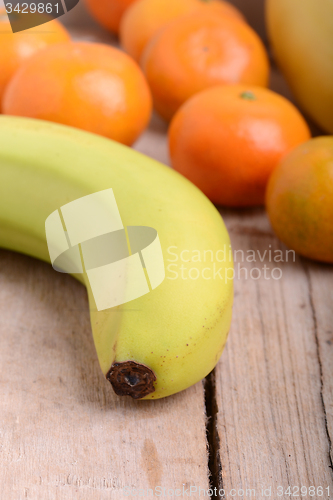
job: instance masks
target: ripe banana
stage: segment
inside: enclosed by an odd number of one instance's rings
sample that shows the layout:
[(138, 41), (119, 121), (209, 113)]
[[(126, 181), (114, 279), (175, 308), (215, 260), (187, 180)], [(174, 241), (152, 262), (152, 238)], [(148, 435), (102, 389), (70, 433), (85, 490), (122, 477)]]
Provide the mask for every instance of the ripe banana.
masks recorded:
[[(50, 262), (45, 233), (45, 220), (55, 211), (67, 204), (85, 196), (112, 188), (124, 226), (148, 226), (156, 230), (160, 241), (166, 269), (165, 279), (158, 287), (133, 301), (104, 310), (98, 310), (86, 274), (72, 274), (87, 286), (94, 342), (102, 371), (119, 395), (129, 395), (136, 399), (157, 399), (179, 392), (205, 377), (215, 366), (223, 349), (230, 326), (233, 297), (232, 271), (233, 266), (228, 233), (217, 210), (199, 190), (179, 174), (151, 159), (115, 142), (68, 127), (41, 121), (0, 115), (0, 246)], [(184, 269), (195, 268), (190, 277)]]

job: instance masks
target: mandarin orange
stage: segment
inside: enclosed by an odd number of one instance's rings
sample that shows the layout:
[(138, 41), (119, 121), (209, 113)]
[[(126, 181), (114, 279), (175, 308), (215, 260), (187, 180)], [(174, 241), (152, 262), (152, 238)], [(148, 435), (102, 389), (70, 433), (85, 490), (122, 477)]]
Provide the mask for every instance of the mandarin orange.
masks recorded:
[(222, 0), (136, 0), (127, 10), (122, 19), (120, 27), (120, 38), (121, 44), (125, 51), (139, 63), (142, 53), (147, 44), (159, 30), (165, 26), (171, 21), (178, 18), (183, 15), (198, 11), (200, 8), (202, 12), (212, 12), (217, 15), (245, 20), (243, 16), (239, 10), (231, 4)]
[(244, 207), (264, 204), (266, 186), (269, 176), (283, 156), (301, 143), (310, 139), (310, 132), (307, 124), (301, 114), (291, 102), (270, 90), (259, 87), (239, 85), (215, 87), (204, 91), (193, 97), (182, 106), (171, 122), (169, 133), (170, 156), (173, 167), (196, 185), (216, 204), (234, 207)]
[[(21, 64), (38, 51), (52, 44), (64, 42), (70, 40), (70, 36), (64, 27), (57, 20), (53, 20), (42, 26), (38, 26), (18, 33), (13, 33), (5, 9), (0, 9), (0, 102), (0, 109), (2, 99), (6, 86), (14, 74)], [(25, 16), (25, 14), (16, 14), (20, 16)]]
[(242, 83), (253, 85), (266, 86), (268, 82), (269, 64), (265, 48), (257, 34), (245, 23), (237, 19), (199, 12), (184, 16), (171, 22), (152, 39), (144, 51), (142, 59), (142, 65), (153, 95), (154, 104), (158, 113), (167, 120), (171, 118), (180, 106), (193, 95), (207, 88), (221, 84), (231, 84)]
[(27, 61), (17, 72), (7, 87), (3, 100), (3, 110), (5, 114), (23, 116), (57, 122), (102, 135), (128, 145), (132, 144), (148, 124), (152, 106), (149, 88), (139, 67), (131, 58), (118, 49), (102, 44), (75, 42), (55, 45), (41, 51)]

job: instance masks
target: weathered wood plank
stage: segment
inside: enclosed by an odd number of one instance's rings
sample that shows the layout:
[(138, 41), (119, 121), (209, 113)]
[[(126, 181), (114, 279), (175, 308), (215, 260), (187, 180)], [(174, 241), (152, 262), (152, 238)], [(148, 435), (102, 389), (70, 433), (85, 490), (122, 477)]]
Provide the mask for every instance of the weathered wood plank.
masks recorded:
[(325, 415), (327, 435), (330, 447), (330, 452), (331, 466), (333, 471), (333, 449), (332, 445), (333, 439), (333, 271), (332, 266), (327, 266), (306, 262), (305, 267), (307, 273), (309, 290), (309, 294), (317, 345), (317, 352), (320, 369), (321, 379), (321, 388), (322, 402)]
[[(79, 496), (80, 500), (109, 498), (112, 492), (117, 499), (123, 498), (123, 487), (148, 489), (157, 486), (173, 489), (192, 486), (208, 490), (208, 478), (204, 398), (204, 386), (200, 383), (182, 394), (164, 400), (152, 402), (134, 402), (116, 397), (100, 372), (90, 331), (88, 307), (84, 288), (70, 277), (57, 274), (47, 265), (22, 256), (0, 251), (0, 335), (1, 341), (0, 364), (0, 479), (0, 498), (10, 498), (14, 489), (18, 498), (65, 500)], [(88, 18), (82, 4), (65, 18), (74, 38), (114, 43), (114, 39)], [(167, 152), (166, 125), (154, 116), (151, 126), (135, 145), (136, 149), (166, 163), (168, 159)], [(193, 491), (192, 498), (198, 497)]]
[[(193, 485), (208, 488), (205, 434), (204, 396), (201, 384), (166, 400), (151, 402), (133, 402), (115, 397), (100, 373), (91, 337), (85, 289), (70, 277), (57, 275), (46, 264), (0, 250), (0, 373), (0, 498), (19, 499), (49, 500), (122, 498), (123, 486), (146, 488), (160, 485), (171, 488)], [(330, 486), (332, 495), (332, 452), (333, 418), (332, 373), (333, 344), (332, 331), (332, 269), (296, 258), (296, 262), (276, 263), (283, 273), (281, 279), (236, 279), (234, 317), (229, 340), (216, 372), (216, 398), (219, 410), (217, 415), (222, 471), (222, 484), (227, 494), (233, 488), (255, 488), (257, 499), (261, 496), (261, 488), (272, 486), (272, 499), (291, 497), (277, 495), (277, 486)], [(274, 237), (261, 209), (239, 213), (224, 211), (234, 249), (253, 250), (285, 249)], [(74, 38), (116, 44), (116, 39), (88, 18), (81, 3), (64, 19)], [(167, 164), (166, 126), (155, 117), (148, 132), (137, 142), (135, 148)], [(243, 8), (252, 24), (263, 34), (263, 1), (248, 2), (233, 0), (234, 4)], [(270, 86), (291, 98), (289, 90), (280, 74), (273, 68)], [(257, 256), (257, 263), (241, 263), (249, 272), (254, 267), (273, 266)]]
[(0, 249), (0, 498), (22, 500), (108, 499), (113, 492), (116, 499), (129, 498), (123, 492), (123, 487), (148, 488), (159, 486), (173, 489), (191, 485), (208, 489), (208, 483), (203, 385), (200, 383), (181, 394), (160, 401), (135, 402), (115, 396), (109, 384), (101, 374), (94, 348), (90, 329), (88, 307), (85, 289), (71, 277), (54, 272), (50, 265)]
[[(294, 262), (289, 253), (289, 262), (273, 262), (269, 257), (269, 249), (275, 257), (274, 250), (281, 250), (286, 261), (286, 249), (274, 236), (263, 212), (255, 210), (240, 214), (226, 213), (225, 220), (229, 229), (234, 250), (243, 249), (244, 258), (240, 252), (236, 254), (236, 270), (234, 316), (229, 339), (224, 353), (216, 370), (216, 395), (219, 412), (217, 416), (222, 470), (222, 485), (227, 493), (233, 488), (254, 489), (260, 498), (262, 488), (272, 487), (272, 498), (278, 498), (278, 487), (301, 486), (330, 487), (331, 494), (333, 486), (328, 434), (326, 429), (325, 416), (330, 422), (327, 427), (332, 427), (331, 399), (332, 383), (332, 353), (326, 354), (324, 343), (329, 335), (333, 321), (332, 295), (333, 271), (329, 266), (306, 264), (313, 282), (313, 293), (312, 297), (304, 261), (296, 256)], [(321, 371), (318, 355), (318, 337), (321, 342), (326, 411), (325, 415), (321, 393)], [(272, 279), (271, 270), (278, 267), (282, 273), (281, 279)], [(256, 262), (248, 262), (250, 253), (246, 250), (256, 251)], [(244, 269), (238, 278), (238, 265)], [(274, 271), (272, 275), (279, 278), (280, 271)], [(254, 268), (260, 269), (261, 277), (256, 279), (259, 274)], [(260, 259), (266, 250), (266, 255), (261, 263)], [(264, 276), (264, 265), (269, 268)]]

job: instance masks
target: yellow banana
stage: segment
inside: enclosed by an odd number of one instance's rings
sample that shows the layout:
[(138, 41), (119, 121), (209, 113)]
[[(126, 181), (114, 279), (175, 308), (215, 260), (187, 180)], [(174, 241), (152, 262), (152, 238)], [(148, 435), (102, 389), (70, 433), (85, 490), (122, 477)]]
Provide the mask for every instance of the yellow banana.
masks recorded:
[(60, 208), (86, 196), (112, 188), (124, 226), (149, 226), (157, 231), (163, 254), (165, 267), (165, 278), (159, 286), (130, 302), (102, 310), (97, 309), (87, 273), (73, 275), (87, 286), (94, 342), (102, 371), (109, 380), (117, 394), (126, 394), (136, 398), (157, 399), (181, 391), (205, 377), (216, 365), (225, 344), (230, 325), (233, 296), (233, 266), (228, 233), (218, 211), (199, 190), (179, 174), (149, 158), (110, 140), (71, 128), (37, 120), (0, 116), (0, 246), (50, 262), (45, 230), (45, 220)]

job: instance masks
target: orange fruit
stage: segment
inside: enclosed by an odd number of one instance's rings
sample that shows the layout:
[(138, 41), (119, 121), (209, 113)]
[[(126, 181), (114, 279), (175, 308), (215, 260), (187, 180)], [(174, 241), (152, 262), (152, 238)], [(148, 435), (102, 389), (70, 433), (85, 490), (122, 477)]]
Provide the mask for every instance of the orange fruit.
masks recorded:
[(139, 63), (143, 50), (147, 44), (159, 30), (173, 20), (185, 14), (187, 14), (200, 10), (203, 12), (209, 11), (222, 16), (237, 18), (241, 20), (245, 20), (240, 11), (230, 3), (218, 0), (136, 0), (127, 10), (122, 19), (120, 26), (120, 38), (121, 44), (125, 51)]
[[(5, 88), (12, 76), (22, 63), (38, 51), (52, 44), (68, 41), (70, 38), (68, 33), (62, 25), (56, 20), (52, 20), (43, 26), (39, 26), (20, 32), (13, 34), (5, 9), (0, 9), (0, 107)], [(16, 14), (23, 17), (26, 14)]]
[(110, 46), (99, 44), (76, 42), (52, 46), (38, 53), (21, 66), (7, 87), (3, 101), (3, 110), (5, 114), (23, 116), (56, 122), (79, 128), (108, 137), (130, 146), (149, 123), (152, 105), (150, 92), (141, 70), (131, 58), (122, 52)]
[(310, 132), (306, 122), (294, 105), (284, 98), (270, 90), (259, 87), (238, 85), (212, 87), (200, 93), (184, 104), (172, 120), (169, 130), (169, 141), (171, 162), (173, 167), (196, 185), (216, 204), (237, 207), (253, 206), (263, 204), (266, 185), (270, 175), (282, 157), (298, 145), (310, 139)]
[(86, 5), (90, 13), (95, 20), (101, 25), (108, 30), (118, 35), (121, 19), (123, 15), (126, 10), (135, 0), (85, 0)]
[(170, 119), (180, 106), (194, 94), (209, 87), (221, 84), (231, 84), (242, 83), (266, 86), (268, 81), (269, 65), (268, 58), (263, 44), (257, 34), (245, 23), (237, 19), (228, 18), (199, 11), (180, 18), (170, 23), (151, 40), (144, 51), (142, 61), (142, 65), (152, 92), (155, 107), (159, 114), (166, 119)]
[(333, 264), (333, 136), (324, 136), (312, 139), (296, 148), (279, 163), (269, 180), (266, 195), (266, 206), (269, 218), (276, 234), (286, 245), (305, 257)]

